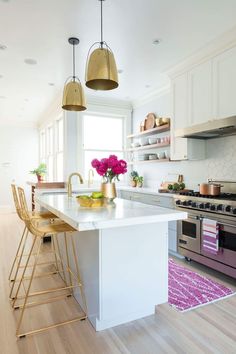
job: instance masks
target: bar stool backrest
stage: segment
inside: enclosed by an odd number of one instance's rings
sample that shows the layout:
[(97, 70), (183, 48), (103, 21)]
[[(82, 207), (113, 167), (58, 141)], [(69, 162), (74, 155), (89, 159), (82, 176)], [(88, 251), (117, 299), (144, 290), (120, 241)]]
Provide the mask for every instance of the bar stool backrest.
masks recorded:
[(29, 213), (25, 196), (24, 189), (20, 187), (18, 187), (18, 192), (20, 204), (21, 212), (22, 212), (21, 214), (22, 218), (24, 221), (28, 230), (34, 235), (38, 237), (42, 237), (44, 236), (44, 232), (40, 231), (34, 223), (33, 223)]
[(15, 206), (16, 210), (17, 213), (20, 219), (23, 220), (22, 215), (22, 211), (20, 205), (19, 198), (18, 200), (17, 188), (15, 184), (11, 184), (12, 192)]

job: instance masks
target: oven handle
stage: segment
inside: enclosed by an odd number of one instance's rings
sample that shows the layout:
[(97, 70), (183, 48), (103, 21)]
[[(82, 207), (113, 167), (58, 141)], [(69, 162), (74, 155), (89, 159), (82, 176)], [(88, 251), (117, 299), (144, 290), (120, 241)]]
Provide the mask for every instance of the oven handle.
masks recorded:
[(223, 223), (217, 222), (218, 225), (226, 226), (234, 228), (236, 228), (236, 225), (229, 224), (227, 223)]

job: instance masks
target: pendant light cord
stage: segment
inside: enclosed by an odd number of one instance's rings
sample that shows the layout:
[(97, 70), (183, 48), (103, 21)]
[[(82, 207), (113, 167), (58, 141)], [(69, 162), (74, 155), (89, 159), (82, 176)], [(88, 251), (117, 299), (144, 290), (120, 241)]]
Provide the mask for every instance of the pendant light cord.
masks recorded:
[(75, 45), (73, 42), (73, 81), (75, 81)]
[(101, 48), (103, 48), (103, 42), (104, 44), (103, 39), (103, 7), (102, 2), (103, 4), (103, 0), (99, 0), (101, 1)]

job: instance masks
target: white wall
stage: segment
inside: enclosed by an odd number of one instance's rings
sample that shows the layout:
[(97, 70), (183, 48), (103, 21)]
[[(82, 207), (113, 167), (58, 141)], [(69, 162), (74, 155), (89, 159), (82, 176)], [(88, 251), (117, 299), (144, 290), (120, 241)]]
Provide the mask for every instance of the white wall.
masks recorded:
[(19, 185), (23, 186), (26, 189), (28, 200), (29, 196), (30, 187), (26, 185), (26, 181), (33, 178), (29, 175), (29, 171), (38, 166), (38, 131), (36, 127), (10, 126), (0, 126), (0, 127), (0, 209), (7, 208), (14, 205), (11, 193), (11, 183), (14, 182)]
[[(209, 140), (207, 142), (207, 155), (205, 160), (197, 161), (184, 161), (178, 162), (145, 164), (135, 165), (134, 169), (144, 176), (146, 186), (154, 187), (158, 187), (163, 180), (169, 181), (173, 180), (172, 173), (180, 174), (184, 175), (185, 182), (188, 188), (198, 189), (198, 183), (206, 182), (208, 178), (232, 180), (236, 180), (236, 136)], [(165, 92), (165, 94), (141, 106), (135, 108), (133, 112), (133, 131), (138, 133), (140, 123), (150, 111), (162, 116), (171, 117), (170, 94)]]

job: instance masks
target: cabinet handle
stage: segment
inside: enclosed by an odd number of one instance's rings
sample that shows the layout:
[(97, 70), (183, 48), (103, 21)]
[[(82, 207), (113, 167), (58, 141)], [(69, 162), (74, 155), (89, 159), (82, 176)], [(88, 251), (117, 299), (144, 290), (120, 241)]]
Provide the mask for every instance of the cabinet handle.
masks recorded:
[(156, 202), (161, 202), (161, 200), (153, 198), (153, 199), (150, 200)]

